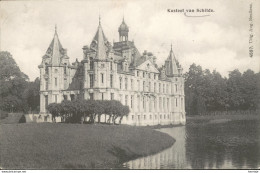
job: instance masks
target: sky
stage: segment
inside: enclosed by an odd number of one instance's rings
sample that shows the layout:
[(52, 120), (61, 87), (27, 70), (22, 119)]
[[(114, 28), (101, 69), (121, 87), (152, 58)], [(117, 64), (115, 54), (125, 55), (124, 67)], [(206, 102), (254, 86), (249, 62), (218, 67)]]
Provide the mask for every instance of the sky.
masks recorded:
[[(134, 42), (140, 53), (146, 50), (153, 53), (157, 58), (158, 66), (163, 65), (169, 53), (172, 44), (173, 50), (176, 57), (182, 66), (185, 72), (189, 70), (189, 66), (193, 63), (200, 65), (205, 69), (215, 70), (227, 77), (229, 72), (235, 69), (239, 69), (243, 73), (247, 68), (259, 73), (260, 63), (260, 45), (259, 41), (260, 35), (260, 29), (259, 25), (260, 17), (260, 1), (256, 0), (140, 0), (115, 0), (60, 1), (0, 1), (0, 51), (9, 51), (22, 71), (29, 76), (30, 80), (34, 80), (39, 74), (38, 65), (41, 64), (42, 58), (53, 38), (56, 24), (59, 38), (63, 47), (67, 49), (70, 62), (74, 62), (77, 59), (81, 61), (83, 57), (82, 46), (90, 44), (97, 30), (100, 14), (102, 27), (106, 36), (111, 43), (119, 41), (118, 28), (124, 18), (126, 23), (129, 27), (129, 40)], [(205, 15), (205, 17), (187, 17), (183, 12), (168, 12), (168, 9), (194, 9), (196, 11), (186, 13), (189, 16), (200, 16)], [(213, 12), (196, 12), (197, 9), (206, 9), (213, 9)], [(249, 57), (249, 46), (253, 46), (254, 53), (253, 57)], [(249, 21), (251, 2), (252, 8), (253, 22)], [(249, 43), (249, 35), (253, 33), (253, 43)], [(249, 23), (253, 23), (253, 32), (249, 31)]]

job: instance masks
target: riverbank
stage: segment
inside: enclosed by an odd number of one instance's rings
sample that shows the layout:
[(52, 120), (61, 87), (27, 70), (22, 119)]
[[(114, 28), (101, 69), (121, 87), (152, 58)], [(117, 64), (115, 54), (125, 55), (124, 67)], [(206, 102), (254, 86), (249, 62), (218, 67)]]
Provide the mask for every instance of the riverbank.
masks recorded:
[(30, 124), (1, 124), (0, 130), (1, 148), (0, 152), (1, 164), (0, 166), (4, 169), (106, 169), (117, 168), (121, 163), (140, 157), (156, 153), (171, 146), (175, 141), (173, 138), (166, 134), (148, 128), (140, 127), (135, 127), (123, 125), (92, 125), (80, 124), (48, 123)]
[(216, 123), (223, 123), (234, 120), (260, 120), (260, 116), (258, 115), (220, 115), (210, 116), (204, 115), (202, 116), (188, 116), (186, 117), (187, 123), (188, 124), (195, 121), (203, 121), (209, 123), (215, 124)]

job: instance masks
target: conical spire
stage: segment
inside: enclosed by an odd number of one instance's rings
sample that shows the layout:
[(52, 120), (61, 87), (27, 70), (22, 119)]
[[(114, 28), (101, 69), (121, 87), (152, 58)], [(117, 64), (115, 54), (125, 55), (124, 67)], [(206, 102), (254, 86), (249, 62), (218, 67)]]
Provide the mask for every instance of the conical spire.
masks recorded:
[(57, 31), (57, 27), (55, 24), (55, 30), (54, 37), (48, 49), (47, 50), (46, 54), (48, 54), (51, 58), (52, 65), (57, 66), (55, 65), (59, 65), (61, 56), (62, 56), (62, 53), (63, 49), (58, 37)]
[(105, 42), (107, 42), (107, 40), (104, 34), (102, 29), (100, 15), (99, 17), (99, 24), (98, 29), (96, 33), (94, 38), (93, 39), (92, 44), (94, 41), (97, 45), (96, 48), (97, 54), (97, 58), (100, 59), (106, 59), (107, 55), (106, 52), (107, 48), (106, 47)]
[(177, 63), (174, 53), (173, 52), (172, 45), (171, 43), (171, 48), (170, 53), (166, 61), (165, 60), (166, 74), (168, 76), (172, 76), (178, 74), (178, 70)]

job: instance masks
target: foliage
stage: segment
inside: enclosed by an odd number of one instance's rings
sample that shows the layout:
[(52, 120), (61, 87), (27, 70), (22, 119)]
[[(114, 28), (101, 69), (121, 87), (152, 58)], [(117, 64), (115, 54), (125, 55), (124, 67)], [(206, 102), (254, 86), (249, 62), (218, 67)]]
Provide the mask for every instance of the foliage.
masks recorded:
[(39, 92), (40, 82), (38, 77), (34, 82), (30, 82), (28, 81), (29, 77), (22, 72), (21, 72), (18, 66), (12, 56), (9, 52), (1, 51), (0, 54), (0, 109), (9, 112), (14, 112), (21, 111), (26, 112), (29, 110), (37, 110), (39, 107)]
[[(96, 123), (96, 118), (98, 119), (97, 123), (98, 123), (102, 122), (100, 121), (101, 115), (108, 115), (109, 119), (108, 123), (113, 122), (111, 123), (115, 124), (118, 118), (120, 124), (123, 117), (128, 115), (130, 111), (128, 106), (125, 106), (121, 104), (121, 102), (114, 100), (88, 100), (76, 99), (78, 100), (71, 101), (65, 100), (61, 102), (63, 103), (52, 103), (48, 105), (47, 109), (53, 116), (54, 117), (60, 116), (65, 122), (69, 122), (74, 123), (82, 121), (82, 119), (85, 123), (86, 121), (87, 116), (89, 120), (89, 123)], [(54, 121), (55, 117), (53, 120)]]
[(259, 97), (260, 89), (258, 84), (259, 80), (260, 73), (255, 73), (250, 69), (246, 71), (242, 74), (237, 69), (230, 72), (229, 74), (229, 78), (223, 78), (215, 69), (212, 73), (209, 69), (203, 70), (201, 66), (194, 64), (192, 64), (189, 69), (189, 70), (185, 75), (185, 93), (186, 111), (188, 115), (192, 115), (207, 114), (211, 112), (221, 111), (240, 110), (246, 110), (255, 111), (259, 109), (259, 105), (258, 105), (260, 101)]

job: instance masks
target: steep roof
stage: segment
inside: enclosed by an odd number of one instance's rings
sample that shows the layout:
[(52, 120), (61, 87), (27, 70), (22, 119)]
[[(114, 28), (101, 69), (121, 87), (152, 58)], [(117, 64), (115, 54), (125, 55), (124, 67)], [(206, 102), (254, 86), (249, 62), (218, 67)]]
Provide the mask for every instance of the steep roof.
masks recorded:
[(91, 44), (90, 48), (94, 49), (97, 52), (96, 57), (96, 58), (101, 59), (106, 59), (107, 57), (107, 56), (106, 52), (109, 48), (107, 44), (108, 44), (108, 42), (107, 38), (106, 38), (101, 25), (101, 23), (99, 20), (99, 25), (96, 33), (91, 43)]
[(172, 47), (171, 45), (170, 55), (169, 53), (169, 55), (166, 61), (165, 60), (166, 75), (168, 76), (172, 76), (178, 74), (179, 74), (178, 71), (177, 61), (173, 52)]
[(55, 65), (59, 65), (61, 60), (60, 60), (61, 58), (64, 54), (64, 50), (59, 40), (57, 32), (57, 28), (55, 26), (55, 33), (53, 39), (46, 52), (46, 56), (47, 54), (50, 58), (51, 56), (51, 64), (55, 66)]

